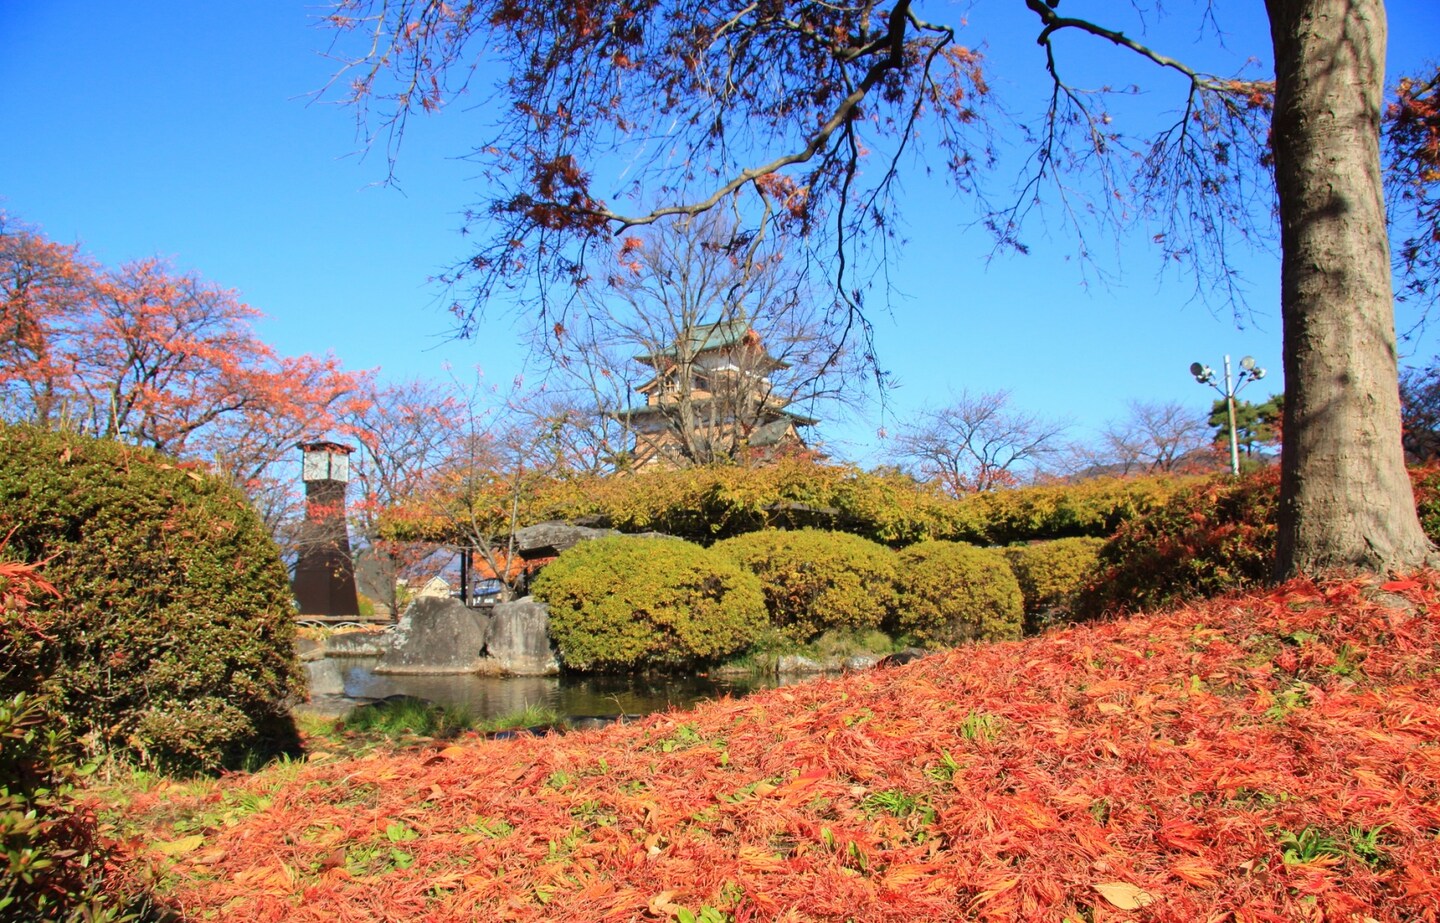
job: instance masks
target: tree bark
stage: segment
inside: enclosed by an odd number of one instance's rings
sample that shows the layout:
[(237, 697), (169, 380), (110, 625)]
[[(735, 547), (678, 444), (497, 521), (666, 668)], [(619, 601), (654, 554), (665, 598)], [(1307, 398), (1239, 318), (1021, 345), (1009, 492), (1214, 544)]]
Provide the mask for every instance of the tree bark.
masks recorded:
[(1391, 270), (1378, 147), (1386, 35), (1383, 0), (1267, 0), (1276, 64), (1277, 91), (1272, 136), (1281, 221), (1283, 354), (1286, 388), (1277, 568), (1278, 578), (1334, 571), (1387, 572), (1425, 564), (1433, 550), (1418, 522), (1402, 449)]

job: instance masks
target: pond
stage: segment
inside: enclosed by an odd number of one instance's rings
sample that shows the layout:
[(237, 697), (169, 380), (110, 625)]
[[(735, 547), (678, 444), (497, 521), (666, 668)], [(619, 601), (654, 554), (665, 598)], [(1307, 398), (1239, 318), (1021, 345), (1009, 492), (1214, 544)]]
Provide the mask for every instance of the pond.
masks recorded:
[(479, 721), (515, 714), (532, 705), (547, 708), (566, 718), (619, 715), (641, 715), (673, 708), (684, 708), (704, 700), (734, 696), (783, 684), (773, 674), (719, 678), (700, 675), (499, 677), (475, 675), (394, 675), (373, 673), (378, 658), (335, 658), (343, 677), (346, 698), (375, 699), (404, 694), (463, 709)]

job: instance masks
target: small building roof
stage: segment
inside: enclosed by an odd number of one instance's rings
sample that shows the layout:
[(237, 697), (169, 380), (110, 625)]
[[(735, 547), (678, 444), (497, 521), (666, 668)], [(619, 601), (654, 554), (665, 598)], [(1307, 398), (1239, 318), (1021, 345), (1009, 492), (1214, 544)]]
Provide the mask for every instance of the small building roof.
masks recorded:
[(348, 455), (356, 451), (356, 447), (336, 442), (323, 441), (299, 442), (294, 446), (306, 452), (324, 451)]

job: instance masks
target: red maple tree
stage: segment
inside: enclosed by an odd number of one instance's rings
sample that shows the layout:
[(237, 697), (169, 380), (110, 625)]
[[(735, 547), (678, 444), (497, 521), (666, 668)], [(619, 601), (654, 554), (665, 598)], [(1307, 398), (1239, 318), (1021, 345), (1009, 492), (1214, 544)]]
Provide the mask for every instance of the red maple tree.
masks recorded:
[(0, 346), (0, 417), (9, 422), (26, 422), (149, 446), (180, 458), (203, 460), (247, 490), (274, 526), (292, 501), (289, 488), (271, 475), (275, 463), (291, 455), (296, 441), (332, 429), (341, 413), (354, 411), (363, 376), (345, 371), (335, 357), (282, 357), (255, 335), (252, 324), (261, 315), (232, 292), (152, 257), (107, 270), (74, 247), (55, 243), (34, 229), (0, 214), (0, 323), (7, 334)]

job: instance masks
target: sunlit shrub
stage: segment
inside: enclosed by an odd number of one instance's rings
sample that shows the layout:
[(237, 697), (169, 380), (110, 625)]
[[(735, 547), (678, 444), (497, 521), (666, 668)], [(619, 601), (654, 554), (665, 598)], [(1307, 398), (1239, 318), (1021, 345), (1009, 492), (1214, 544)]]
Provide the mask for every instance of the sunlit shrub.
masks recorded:
[(980, 527), (975, 534), (957, 534), (949, 537), (984, 544), (1004, 545), (1021, 542), (1076, 536), (1108, 537), (1118, 527), (1142, 511), (1161, 503), (1195, 479), (1169, 476), (1148, 476), (1127, 478), (1099, 478), (1071, 484), (1056, 484), (984, 492), (958, 500)]
[(1072, 613), (1077, 595), (1095, 576), (1098, 568), (1098, 552), (1105, 544), (1106, 539), (1089, 537), (1073, 537), (1006, 547), (1003, 552), (1014, 572), (1022, 594), (1027, 632), (1034, 632), (1066, 620)]
[(679, 539), (617, 536), (584, 542), (564, 552), (538, 575), (532, 587), (533, 594), (549, 606), (551, 635), (567, 668), (599, 671), (654, 666), (680, 666), (723, 657), (743, 649), (766, 624), (764, 600), (758, 579), (724, 556)]
[(894, 551), (864, 538), (844, 533), (807, 529), (794, 531), (766, 530), (733, 537), (713, 545), (712, 551), (728, 556), (760, 578), (771, 623), (796, 640), (807, 641), (832, 628), (863, 629), (879, 627), (894, 607), (896, 571)]
[(1022, 628), (1022, 597), (1015, 575), (1000, 551), (947, 541), (927, 541), (899, 551), (899, 590), (895, 621), (896, 629), (927, 645), (953, 645), (969, 641), (1019, 638)]
[[(1174, 478), (1099, 479), (1071, 485), (1051, 485), (987, 492), (957, 499), (894, 470), (866, 472), (852, 466), (820, 464), (802, 459), (785, 459), (759, 468), (730, 465), (646, 470), (609, 477), (590, 476), (537, 480), (519, 497), (518, 520), (523, 524), (557, 519), (603, 525), (625, 532), (657, 531), (705, 543), (756, 530), (818, 528), (853, 533), (895, 548), (935, 538), (992, 545), (1082, 535), (1106, 536), (1125, 519), (1186, 483)], [(503, 535), (513, 508), (508, 482), (480, 480), (495, 495), (477, 497), (465, 508), (481, 511), (482, 527)], [(387, 520), (386, 534), (398, 539), (443, 536), (449, 519), (413, 510)]]
[(92, 754), (115, 754), (163, 770), (206, 771), (241, 765), (277, 750), (293, 750), (298, 743), (287, 702), (304, 689), (293, 646), (294, 620), (288, 577), (275, 545), (242, 493), (200, 471), (183, 467), (155, 453), (115, 443), (18, 427), (0, 427), (0, 535), (10, 534), (9, 554), (27, 562), (45, 562), (45, 574), (62, 595), (35, 599), (24, 624), (7, 618), (0, 640), (0, 660), (14, 668), (0, 680), (0, 696), (26, 691), (48, 712), (64, 720)]

